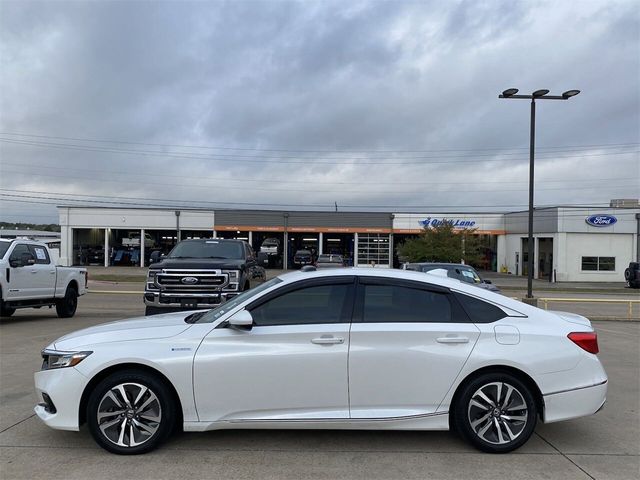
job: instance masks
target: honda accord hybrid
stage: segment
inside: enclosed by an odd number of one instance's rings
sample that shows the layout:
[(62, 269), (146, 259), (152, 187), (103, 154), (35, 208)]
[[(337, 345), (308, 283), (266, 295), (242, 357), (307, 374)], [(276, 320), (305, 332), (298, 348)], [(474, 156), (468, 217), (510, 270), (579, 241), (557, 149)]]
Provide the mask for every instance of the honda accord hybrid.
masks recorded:
[(34, 377), (39, 402), (34, 411), (50, 428), (75, 431), (84, 423), (99, 446), (119, 455), (145, 453), (160, 445), (177, 427), (187, 431), (250, 428), (296, 429), (453, 430), (479, 449), (488, 452), (509, 452), (526, 443), (538, 422), (550, 423), (594, 414), (605, 404), (608, 378), (598, 358), (597, 335), (586, 317), (567, 313), (545, 311), (450, 278), (410, 271), (374, 269), (338, 269), (284, 274), (243, 293), (213, 310), (165, 314), (99, 325), (63, 336), (42, 350), (43, 365)]

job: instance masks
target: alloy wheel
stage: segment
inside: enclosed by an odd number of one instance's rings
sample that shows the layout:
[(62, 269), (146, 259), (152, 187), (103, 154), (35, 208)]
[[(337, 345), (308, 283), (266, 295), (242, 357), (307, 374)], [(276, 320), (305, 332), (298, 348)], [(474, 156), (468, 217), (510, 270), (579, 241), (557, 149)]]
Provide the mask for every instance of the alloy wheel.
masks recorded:
[(159, 399), (151, 389), (144, 385), (137, 383), (120, 383), (107, 391), (100, 400), (97, 411), (97, 420), (98, 426), (104, 437), (114, 444), (123, 447), (135, 447), (143, 444), (150, 440), (159, 429), (162, 418), (162, 412)]
[(469, 424), (476, 435), (485, 442), (497, 445), (504, 445), (515, 441), (525, 429), (529, 418), (529, 414), (526, 402), (522, 394), (518, 389), (506, 382), (492, 382), (482, 386), (473, 394), (468, 404), (467, 412)]

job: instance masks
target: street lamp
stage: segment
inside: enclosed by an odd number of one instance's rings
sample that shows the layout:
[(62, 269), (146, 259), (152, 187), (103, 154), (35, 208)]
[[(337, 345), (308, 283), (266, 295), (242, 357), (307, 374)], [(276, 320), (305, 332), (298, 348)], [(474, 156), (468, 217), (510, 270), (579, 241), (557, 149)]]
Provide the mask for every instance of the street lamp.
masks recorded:
[(579, 94), (581, 90), (571, 90), (565, 91), (561, 96), (553, 95), (548, 95), (549, 90), (545, 89), (536, 90), (530, 95), (518, 95), (518, 89), (514, 88), (509, 88), (501, 93), (498, 98), (509, 99), (531, 99), (530, 136), (530, 154), (529, 177), (529, 201), (528, 224), (528, 266), (527, 299), (533, 299), (532, 287), (534, 264), (533, 220), (534, 202), (534, 155), (535, 133), (535, 99), (562, 100), (566, 100)]

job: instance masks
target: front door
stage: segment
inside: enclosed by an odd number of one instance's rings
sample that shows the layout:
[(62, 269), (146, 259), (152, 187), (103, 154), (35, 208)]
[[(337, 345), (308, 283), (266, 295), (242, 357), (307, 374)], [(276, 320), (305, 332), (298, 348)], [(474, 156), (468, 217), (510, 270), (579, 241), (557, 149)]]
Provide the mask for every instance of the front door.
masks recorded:
[(429, 414), (435, 412), (467, 360), (480, 333), (478, 328), (468, 321), (457, 321), (466, 318), (457, 303), (446, 290), (421, 283), (370, 277), (360, 277), (355, 312), (350, 336), (349, 381), (351, 418), (387, 418)]
[(348, 418), (348, 377), (347, 368), (350, 322), (353, 301), (354, 279), (347, 277), (339, 277), (331, 279), (316, 279), (286, 287), (255, 302), (247, 307), (254, 319), (254, 327), (248, 331), (238, 331), (222, 324), (206, 336), (194, 357), (194, 388), (196, 404), (200, 421), (333, 419)]
[[(31, 273), (32, 266), (28, 265), (22, 266), (9, 267), (9, 280), (7, 284), (7, 292), (3, 292), (5, 300), (21, 300), (31, 298), (34, 294)], [(17, 261), (21, 262), (23, 254), (29, 254), (31, 253), (27, 244), (16, 244), (9, 258), (10, 263)]]

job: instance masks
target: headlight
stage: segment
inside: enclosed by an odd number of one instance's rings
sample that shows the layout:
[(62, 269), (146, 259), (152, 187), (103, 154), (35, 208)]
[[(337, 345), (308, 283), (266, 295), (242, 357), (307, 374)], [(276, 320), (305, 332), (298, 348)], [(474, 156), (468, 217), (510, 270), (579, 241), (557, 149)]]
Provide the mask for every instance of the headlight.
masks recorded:
[(223, 270), (222, 273), (226, 274), (229, 276), (229, 280), (230, 282), (237, 281), (239, 277), (239, 272), (236, 270)]
[(92, 351), (68, 352), (48, 350), (43, 350), (42, 353), (43, 361), (42, 366), (42, 370), (70, 367), (74, 366), (78, 364), (92, 353)]

